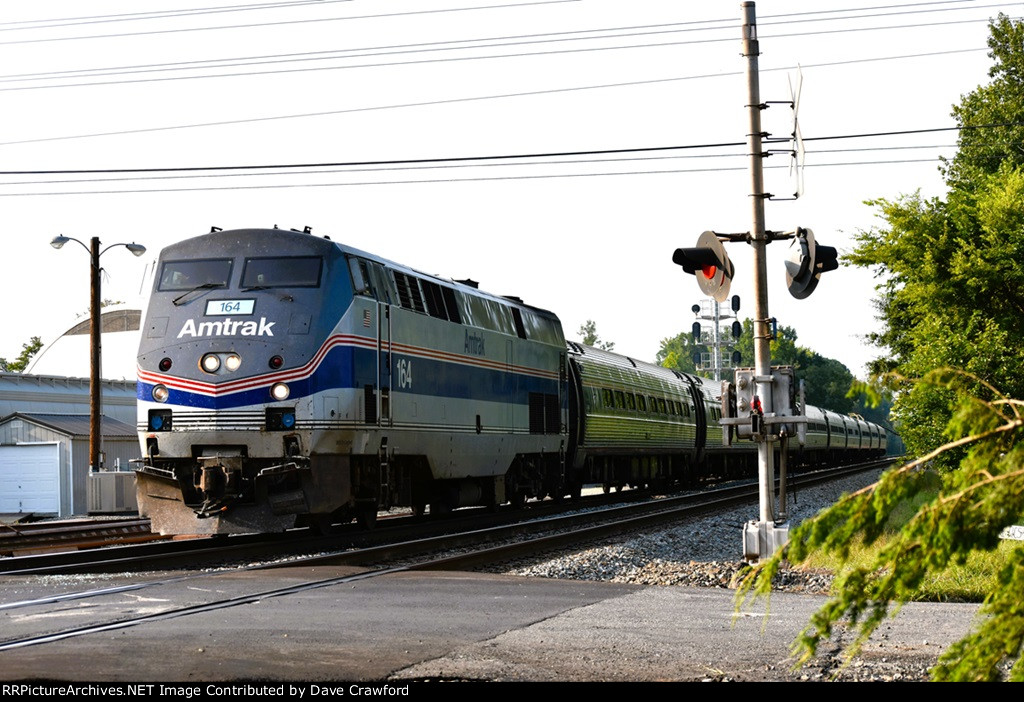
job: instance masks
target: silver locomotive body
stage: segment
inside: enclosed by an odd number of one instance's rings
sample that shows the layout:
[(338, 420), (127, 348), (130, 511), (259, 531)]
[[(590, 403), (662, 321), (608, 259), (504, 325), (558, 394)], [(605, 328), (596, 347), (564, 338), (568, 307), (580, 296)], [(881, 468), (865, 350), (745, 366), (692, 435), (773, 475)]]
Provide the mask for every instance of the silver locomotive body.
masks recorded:
[(137, 473), (140, 509), (161, 532), (206, 533), (277, 530), (302, 520), (320, 523), (354, 518), (371, 522), (379, 509), (402, 505), (441, 511), (468, 504), (494, 504), (543, 494), (545, 475), (557, 474), (564, 462), (565, 392), (565, 345), (557, 317), (514, 300), (488, 295), (468, 285), (441, 280), (309, 234), (278, 230), (216, 231), (163, 250), (139, 355), (139, 431), (145, 459)]

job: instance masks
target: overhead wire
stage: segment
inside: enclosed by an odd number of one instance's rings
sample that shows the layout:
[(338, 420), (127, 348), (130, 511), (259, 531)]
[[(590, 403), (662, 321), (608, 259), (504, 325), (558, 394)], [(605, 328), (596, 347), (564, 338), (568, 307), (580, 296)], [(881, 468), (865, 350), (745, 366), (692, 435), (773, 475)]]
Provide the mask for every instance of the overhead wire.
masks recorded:
[[(697, 156), (644, 156), (621, 158), (589, 159), (578, 159), (559, 161), (538, 161), (490, 163), (460, 163), (406, 166), (395, 166), (345, 169), (341, 170), (334, 168), (329, 169), (218, 173), (198, 173), (121, 177), (113, 178), (34, 180), (0, 182), (0, 187), (19, 185), (47, 185), (81, 183), (103, 184), (117, 182), (142, 182), (176, 180), (222, 178), (244, 178), (278, 176), (305, 176), (331, 174), (364, 173), (476, 168), (507, 168), (529, 166), (556, 166), (629, 162), (675, 160), (687, 158), (747, 158), (747, 154), (738, 153), (734, 154), (712, 154)], [(880, 160), (833, 163), (814, 163), (803, 166), (808, 167), (847, 165), (870, 165), (938, 161), (940, 157), (918, 159)], [(678, 169), (670, 171), (660, 170), (650, 172), (701, 173), (736, 170), (728, 167), (717, 166), (697, 169)], [(844, 150), (840, 149), (823, 151), (818, 153), (839, 153), (873, 151), (882, 149), (864, 149)], [(925, 147), (902, 147), (911, 149), (956, 147)], [(588, 175), (585, 173), (570, 173), (563, 176)], [(790, 166), (771, 166), (767, 168), (781, 168)]]
[[(309, 5), (320, 6), (342, 2), (348, 2), (352, 0), (278, 0), (272, 2), (192, 8), (179, 8), (171, 10), (155, 10), (140, 12), (94, 15), (0, 22), (0, 31), (6, 31), (5, 27), (21, 28), (20, 25), (38, 25), (32, 29), (47, 28), (47, 23), (108, 23), (124, 21), (143, 21), (151, 19), (163, 19), (207, 13), (271, 10)], [(905, 3), (867, 7), (835, 9), (761, 15), (766, 18), (830, 14), (871, 10), (892, 9), (953, 4), (961, 4), (975, 0), (937, 0), (930, 2)], [(723, 18), (719, 20), (703, 20), (706, 21), (728, 21), (735, 18)]]
[[(144, 73), (220, 68), (301, 61), (355, 58), (435, 51), (444, 51), (515, 46), (544, 43), (643, 36), (683, 32), (708, 31), (708, 27), (694, 25), (722, 22), (726, 20), (700, 20), (694, 21), (598, 28), (594, 29), (485, 37), (319, 51), (223, 58), (110, 67), (103, 67), (0, 76), (0, 82), (18, 82), (80, 77), (98, 77)], [(844, 20), (903, 14), (917, 14), (1004, 6), (1005, 2), (993, 5), (917, 10), (895, 13), (860, 15), (836, 18), (788, 20), (778, 22), (762, 21), (761, 25), (791, 24), (798, 22), (819, 22), (839, 19)], [(182, 80), (191, 78), (262, 75), (262, 72), (239, 72), (209, 76), (178, 76), (164, 80)], [(141, 82), (137, 81), (112, 81), (100, 83), (76, 83), (53, 86), (34, 86), (34, 88), (71, 87)], [(937, 26), (940, 22), (929, 25), (898, 25), (894, 27), (871, 27), (821, 31), (861, 31), (922, 26)], [(357, 67), (372, 67), (403, 64), (364, 64)], [(603, 36), (578, 36), (585, 34), (591, 35), (603, 32), (619, 32)], [(709, 28), (716, 30), (733, 28), (733, 21), (726, 26)], [(988, 19), (962, 20), (962, 22), (980, 22)], [(731, 37), (706, 41), (732, 41)], [(596, 47), (580, 51), (601, 50), (605, 47)], [(610, 48), (643, 48), (635, 46)], [(535, 41), (509, 41), (525, 39)], [(818, 12), (804, 14), (821, 14), (825, 11)], [(793, 15), (776, 15), (784, 18)], [(706, 43), (700, 41), (683, 43)], [(481, 42), (504, 42), (486, 44)], [(807, 36), (807, 32), (796, 36)], [(486, 56), (473, 58), (494, 58)]]
[(0, 22), (0, 32), (24, 30), (45, 29), (56, 27), (110, 23), (128, 21), (145, 21), (155, 19), (165, 19), (210, 14), (283, 9), (307, 5), (321, 6), (331, 4), (352, 2), (354, 0), (280, 0), (275, 2), (260, 3), (166, 10), (72, 17)]
[[(106, 169), (90, 171), (73, 171), (0, 172), (0, 175), (93, 175), (134, 174), (130, 177), (115, 178), (8, 181), (0, 186), (90, 183), (98, 186), (113, 182), (235, 177), (304, 176), (331, 174), (488, 167), (557, 166), (634, 161), (649, 161), (686, 158), (728, 158), (747, 157), (744, 153), (658, 156), (633, 156), (622, 158), (522, 161), (526, 158), (621, 154), (687, 149), (701, 149), (742, 146), (742, 142), (729, 143), (562, 152), (490, 156), (304, 164), (268, 164), (255, 167), (235, 166), (204, 168), (199, 167), (158, 169)], [(279, 188), (306, 185), (312, 187), (450, 182), (464, 182), (555, 177), (586, 177), (594, 175), (630, 175), (666, 173), (704, 173), (743, 170), (743, 167), (716, 166), (707, 168), (609, 172), (601, 173), (536, 174), (528, 176), (511, 176), (383, 181), (333, 183), (271, 184), (255, 186), (241, 186), (184, 188), (69, 191), (30, 194), (66, 195), (92, 193), (101, 194), (238, 189)], [(835, 140), (884, 136), (900, 136), (967, 129), (989, 128), (1008, 124), (994, 124), (925, 129), (812, 137), (809, 141)], [(808, 164), (811, 167), (852, 166), (941, 162), (942, 156), (920, 159), (896, 159)], [(819, 150), (820, 153), (831, 153), (942, 148), (953, 147), (932, 145), (902, 146)], [(155, 173), (170, 173), (174, 175), (151, 175)], [(508, 159), (520, 159), (513, 164)]]
[(310, 18), (259, 23), (214, 26), (186, 27), (144, 31), (94, 35), (48, 37), (33, 39), (22, 39), (10, 41), (0, 41), (0, 46), (84, 40), (122, 38), (186, 33), (191, 32), (258, 28), (263, 27), (284, 26), (336, 21), (345, 21), (436, 14), (455, 12), (500, 9), (510, 9), (533, 6), (581, 2), (583, 0), (529, 0), (525, 2), (465, 7), (425, 9), (388, 13), (379, 13), (354, 16), (322, 18)]
[[(745, 141), (712, 142), (680, 145), (524, 153), (406, 159), (386, 159), (355, 161), (226, 165), (87, 169), (1, 170), (0, 175), (95, 175), (247, 171), (282, 169), (327, 168), (359, 168), (385, 166), (406, 166), (507, 161), (535, 158), (571, 158), (583, 156), (615, 156), (625, 154), (647, 154), (656, 152), (715, 149), (745, 146)], [(803, 142), (832, 141), (873, 137), (888, 137), (1013, 126), (1024, 126), (1024, 123), (995, 123), (982, 125), (973, 125), (822, 136), (801, 138)], [(830, 152), (934, 148), (943, 147), (910, 145), (906, 146), (873, 147), (862, 149), (837, 149)], [(769, 139), (765, 144), (774, 145), (792, 142), (792, 137)], [(720, 155), (689, 154), (678, 158), (720, 157)], [(824, 152), (815, 149), (807, 153)]]
[(190, 8), (171, 10), (155, 10), (140, 12), (44, 19), (0, 22), (0, 32), (9, 31), (44, 29), (58, 27), (133, 21), (161, 20), (180, 17), (237, 12), (284, 9), (307, 5), (321, 6), (331, 4), (352, 2), (354, 0), (280, 0), (275, 2), (219, 6), (200, 8)]
[[(124, 194), (206, 192), (238, 190), (251, 190), (396, 185), (530, 180), (566, 178), (585, 178), (607, 176), (656, 175), (695, 173), (715, 173), (747, 170), (746, 166), (712, 168), (620, 171), (591, 173), (511, 175), (505, 176), (485, 176), (460, 178), (393, 180), (323, 183), (281, 183), (257, 185), (236, 185), (217, 187), (208, 186), (179, 188), (93, 190), (49, 192), (38, 192), (0, 193), (0, 197), (13, 197)], [(807, 167), (853, 166), (887, 164), (887, 165), (936, 162), (937, 158), (815, 164)], [(765, 166), (766, 170), (789, 168), (782, 166)]]
[[(551, 90), (539, 91), (532, 91), (524, 93), (493, 96), (481, 96), (403, 105), (375, 106), (363, 108), (353, 108), (345, 110), (297, 115), (274, 116), (241, 120), (235, 120), (194, 125), (176, 125), (165, 127), (161, 127), (83, 135), (74, 135), (8, 142), (0, 142), (0, 145), (7, 145), (45, 141), (82, 138), (97, 136), (112, 136), (118, 134), (138, 133), (205, 126), (214, 126), (281, 119), (285, 119), (381, 109), (391, 109), (399, 107), (407, 107), (486, 99), (494, 99), (524, 95), (533, 95), (611, 87), (619, 87), (629, 85), (641, 85), (679, 80), (686, 80), (710, 77), (710, 75), (699, 75), (641, 81), (632, 81), (621, 83), (596, 86), (581, 86)], [(871, 61), (894, 60), (914, 57), (929, 56), (984, 50), (985, 49), (964, 49), (889, 57), (881, 57), (832, 62), (821, 64), (809, 64), (805, 67), (810, 68), (816, 65), (838, 65)], [(933, 5), (945, 3), (912, 3), (901, 6)], [(731, 75), (738, 75), (738, 72), (722, 74), (714, 74), (714, 76)], [(813, 13), (793, 13), (796, 14), (821, 14), (827, 11), (818, 11)], [(871, 28), (854, 28), (850, 30), (862, 31)], [(605, 30), (580, 30), (580, 32), (592, 32)], [(789, 70), (787, 69), (764, 69), (768, 70)], [(827, 12), (841, 12), (840, 9)], [(16, 172), (4, 172), (4, 174), (12, 174)], [(239, 169), (246, 167), (233, 167)], [(521, 5), (530, 3), (518, 3)]]
[[(651, 85), (690, 80), (741, 76), (743, 71), (732, 71), (652, 79), (567, 87), (477, 96), (471, 96), (404, 103), (399, 103), (291, 114), (139, 128), (4, 141), (0, 141), (0, 147), (5, 146), (149, 133), (175, 130), (213, 127), (328, 116), (394, 109), (403, 109), (492, 100), (557, 94), (591, 90)], [(978, 47), (880, 57), (874, 57), (805, 64), (798, 68), (816, 68), (895, 60), (899, 60), (984, 51), (985, 48)], [(760, 68), (762, 73), (795, 70), (797, 66)]]
[[(734, 37), (575, 48), (466, 56), (458, 56), (338, 65), (182, 75), (114, 80), (0, 87), (0, 92), (142, 84), (205, 79), (246, 77), (329, 71), (516, 58), (524, 58), (605, 51), (645, 49), (730, 42), (735, 41)], [(384, 56), (392, 56), (442, 51), (461, 51), (531, 45), (571, 41), (625, 38), (635, 36), (649, 36), (693, 30), (685, 29), (667, 29), (648, 32), (626, 33), (592, 37), (569, 37), (506, 42), (468, 46), (450, 46), (382, 51), (374, 49), (357, 49), (351, 51), (372, 51), (376, 53), (352, 53), (342, 56), (301, 56), (263, 61), (257, 59), (249, 62), (231, 63), (232, 59), (219, 60), (217, 64), (204, 67), (188, 66), (123, 70), (116, 69), (112, 72), (91, 73), (83, 78), (194, 70), (216, 69), (307, 61), (340, 60)], [(901, 29), (926, 29), (942, 26), (989, 22), (988, 17), (930, 23), (849, 28), (761, 36), (765, 39), (804, 37), (826, 34)], [(0, 76), (0, 82), (30, 82), (59, 79), (35, 76), (30, 77), (17, 76)], [(490, 41), (485, 40), (454, 40), (454, 42)]]

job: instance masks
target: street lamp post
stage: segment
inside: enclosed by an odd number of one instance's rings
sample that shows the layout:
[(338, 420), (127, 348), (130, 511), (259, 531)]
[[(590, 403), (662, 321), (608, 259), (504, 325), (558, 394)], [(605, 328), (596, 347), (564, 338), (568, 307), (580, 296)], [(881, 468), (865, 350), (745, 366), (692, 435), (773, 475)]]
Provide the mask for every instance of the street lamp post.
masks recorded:
[(90, 439), (89, 443), (90, 469), (97, 472), (100, 468), (101, 420), (101, 395), (100, 391), (101, 357), (101, 334), (100, 255), (111, 248), (125, 246), (136, 258), (146, 252), (145, 246), (133, 243), (121, 243), (108, 246), (101, 250), (99, 237), (91, 237), (90, 246), (75, 238), (58, 235), (49, 243), (53, 248), (59, 249), (69, 241), (73, 241), (84, 247), (90, 254)]

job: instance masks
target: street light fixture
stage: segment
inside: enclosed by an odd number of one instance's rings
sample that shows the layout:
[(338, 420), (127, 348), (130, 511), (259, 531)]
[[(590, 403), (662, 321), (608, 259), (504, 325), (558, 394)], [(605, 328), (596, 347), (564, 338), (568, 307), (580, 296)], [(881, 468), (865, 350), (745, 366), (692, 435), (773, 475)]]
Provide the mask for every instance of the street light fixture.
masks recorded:
[(91, 237), (90, 246), (75, 238), (58, 235), (51, 240), (50, 245), (57, 250), (70, 241), (76, 242), (89, 252), (91, 261), (90, 270), (90, 451), (90, 469), (97, 472), (100, 468), (101, 418), (100, 373), (101, 362), (100, 289), (100, 270), (99, 260), (101, 255), (111, 248), (124, 246), (137, 258), (146, 252), (146, 247), (133, 242), (114, 244), (101, 249), (99, 237)]

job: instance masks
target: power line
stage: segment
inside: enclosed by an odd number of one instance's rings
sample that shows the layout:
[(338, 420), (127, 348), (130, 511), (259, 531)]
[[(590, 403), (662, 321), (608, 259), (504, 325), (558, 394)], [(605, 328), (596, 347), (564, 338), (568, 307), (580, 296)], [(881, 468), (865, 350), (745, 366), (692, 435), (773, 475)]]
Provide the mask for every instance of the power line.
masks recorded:
[[(448, 104), (547, 95), (590, 90), (639, 86), (691, 80), (740, 76), (742, 72), (734, 71), (644, 80), (570, 87), (479, 96), (473, 96), (407, 103), (402, 103), (293, 114), (163, 126), (28, 139), (0, 142), (0, 146), (5, 146), (147, 133), (185, 129), (201, 128), (328, 116), (383, 110), (438, 106)], [(845, 60), (801, 65), (804, 69), (948, 55), (987, 50), (983, 48), (969, 48), (872, 58)], [(796, 66), (762, 68), (761, 73), (794, 70)]]
[[(650, 153), (669, 151), (714, 149), (745, 146), (745, 141), (735, 141), (663, 146), (508, 154), (408, 159), (398, 159), (355, 161), (260, 164), (206, 166), (126, 168), (118, 169), (65, 169), (0, 171), (1, 176), (16, 175), (31, 176), (54, 175), (104, 175), (160, 173), (185, 173), (299, 169), (314, 168), (361, 168), (385, 166), (415, 166), (441, 164), (478, 163), (489, 161), (508, 161), (533, 158), (568, 158), (572, 157)], [(803, 142), (830, 141), (871, 137), (887, 137), (940, 132), (1024, 125), (1024, 123), (999, 123), (973, 126), (950, 127), (810, 137), (804, 138)], [(860, 149), (828, 150), (828, 152), (935, 148), (945, 148), (932, 146), (892, 146)], [(704, 155), (671, 156), (671, 158), (704, 158)], [(769, 144), (789, 143), (790, 139), (769, 140)], [(720, 153), (711, 157), (724, 157)], [(813, 153), (826, 151), (808, 151)]]
[[(648, 25), (641, 25), (541, 33), (484, 37), (330, 50), (263, 55), (137, 65), (94, 68), (22, 74), (12, 74), (0, 76), (0, 82), (54, 79), (84, 74), (88, 77), (179, 70), (200, 70), (204, 68), (218, 68), (311, 60), (324, 60), (432, 51), (461, 50), (473, 48), (489, 48), (515, 45), (641, 36), (686, 31), (699, 31), (692, 28), (665, 29), (691, 23), (664, 23)], [(521, 39), (532, 39), (537, 41), (496, 44), (480, 44), (480, 42), (495, 42)], [(600, 32), (622, 32), (603, 36), (577, 36), (584, 34), (595, 34)], [(466, 46), (449, 46), (454, 44), (462, 44)]]
[[(289, 8), (310, 5), (322, 6), (352, 0), (282, 0), (277, 2), (255, 3), (240, 5), (231, 5), (141, 12), (54, 18), (5, 22), (0, 22), (0, 31), (10, 31), (4, 27), (15, 29), (38, 29), (67, 25), (50, 23), (85, 24), (98, 23), (110, 23), (124, 21), (139, 21), (205, 14)], [(770, 15), (762, 15), (763, 19), (786, 17), (832, 14), (840, 13), (952, 4), (961, 4), (975, 0), (940, 0), (936, 2), (908, 3), (857, 8), (834, 9)], [(731, 17), (713, 20), (702, 20), (702, 22), (726, 22), (736, 20)], [(27, 27), (23, 25), (37, 25), (32, 27)]]
[[(644, 175), (659, 175), (697, 173), (715, 173), (747, 170), (747, 166), (707, 168), (619, 171), (593, 173), (541, 174), (460, 178), (393, 180), (326, 183), (297, 183), (253, 185), (236, 185), (219, 187), (205, 186), (178, 188), (99, 190), (40, 192), (0, 193), (0, 197), (56, 196), (87, 195), (205, 192), (302, 188), (346, 187), (359, 186), (396, 185), (454, 183), (529, 180), (546, 179)], [(889, 165), (934, 162), (941, 160), (937, 157), (925, 159), (908, 159), (814, 164), (813, 167), (842, 167), (872, 165)], [(767, 166), (766, 170), (785, 169), (789, 166)]]
[(173, 125), (54, 137), (45, 137), (23, 140), (0, 142), (0, 146), (111, 136), (146, 133), (205, 127), (226, 126), (301, 118), (318, 117), (393, 109), (424, 107), (499, 99), (556, 94), (597, 89), (657, 84), (676, 81), (742, 75), (741, 71), (678, 77), (570, 87), (489, 95), (442, 99), (408, 103), (401, 103), (286, 115), (280, 115), (180, 125)]
[(140, 21), (209, 14), (288, 8), (306, 5), (322, 5), (349, 2), (353, 0), (282, 0), (284, 1), (254, 4), (195, 8), (101, 15), (0, 22), (0, 31), (11, 31), (41, 29), (68, 26), (78, 26), (88, 24), (109, 23), (127, 21)]
[[(653, 43), (590, 47), (541, 51), (437, 58), (341, 65), (288, 68), (195, 75), (179, 75), (162, 77), (5, 87), (0, 92), (125, 85), (174, 81), (278, 75), (333, 70), (344, 70), (498, 59), (534, 57), (603, 51), (628, 50), (729, 42), (735, 38), (724, 38), (672, 41)], [(594, 37), (570, 37), (539, 40), (519, 41), (458, 47), (440, 47), (350, 54), (345, 56), (292, 58), (267, 61), (257, 60), (239, 63), (222, 63), (206, 67), (211, 69), (317, 60), (338, 60), (382, 56), (389, 56), (441, 51), (457, 51), (530, 45), (568, 41), (623, 38), (633, 36), (648, 36), (694, 30), (688, 29), (672, 29), (649, 32), (619, 34)], [(941, 26), (988, 22), (987, 19), (954, 20), (934, 23), (835, 29), (772, 35), (765, 35), (761, 38), (789, 38), (853, 32), (929, 28)], [(188, 70), (202, 70), (204, 66), (174, 67), (119, 71), (114, 73), (95, 73), (85, 77), (91, 78), (104, 76)], [(26, 82), (43, 80), (47, 78), (14, 76), (9, 78), (0, 78), (1, 82)], [(488, 41), (484, 40), (454, 40), (459, 41)], [(550, 0), (561, 2), (570, 0)]]
[(248, 29), (252, 28), (353, 20), (422, 15), (479, 10), (500, 9), (510, 9), (531, 6), (580, 2), (582, 0), (532, 0), (527, 2), (492, 5), (405, 11), (392, 13), (382, 13), (343, 17), (321, 18), (312, 18), (261, 23), (167, 29), (109, 34), (41, 38), (0, 42), (0, 45), (12, 45), (83, 40), (120, 38), (184, 33), (189, 32), (231, 29)]
[[(596, 28), (592, 29), (496, 36), (319, 51), (301, 52), (160, 63), (101, 67), (9, 75), (0, 76), (0, 81), (9, 82), (13, 81), (38, 80), (87, 74), (91, 77), (177, 70), (197, 70), (207, 67), (220, 68), (224, 67), (305, 60), (325, 60), (331, 58), (347, 58), (349, 54), (421, 48), (425, 50), (447, 50), (459, 48), (445, 45), (546, 38), (546, 41), (565, 41), (596, 38), (612, 38), (649, 35), (674, 32), (706, 31), (710, 29), (734, 29), (732, 20), (721, 19)], [(847, 20), (880, 15), (859, 15), (850, 17), (782, 21), (768, 24), (787, 24), (797, 22), (818, 22), (836, 19)], [(918, 10), (908, 14), (968, 9), (977, 9), (1002, 6), (996, 5)], [(837, 12), (833, 10), (779, 15), (775, 17), (788, 17), (796, 15), (816, 15)], [(579, 37), (583, 34), (595, 34), (602, 32), (621, 32), (617, 34), (603, 37)], [(730, 21), (727, 26), (710, 28), (693, 26)], [(493, 46), (505, 46), (511, 44), (493, 44), (465, 48), (489, 48)], [(346, 0), (295, 0), (299, 2), (350, 1)], [(930, 5), (937, 3), (916, 3), (909, 5), (888, 6), (895, 7)], [(947, 0), (957, 4), (967, 0)], [(881, 16), (893, 16), (897, 12)]]
[[(263, 167), (257, 172), (190, 171), (184, 174), (171, 170), (175, 175), (153, 175), (106, 178), (9, 181), (0, 183), (4, 187), (18, 185), (46, 185), (76, 183), (103, 183), (141, 181), (224, 178), (244, 178), (278, 176), (300, 176), (353, 173), (411, 171), (469, 168), (520, 168), (524, 166), (539, 166), (550, 167), (572, 165), (689, 159), (714, 159), (747, 158), (745, 153), (715, 154), (656, 156), (638, 156), (619, 158), (579, 159), (548, 161), (532, 161), (469, 163), (455, 161), (444, 163), (415, 163), (375, 167), (332, 167), (328, 165), (316, 170), (299, 170), (295, 167), (284, 166), (287, 170), (268, 170), (272, 167)], [(897, 149), (914, 150), (941, 148), (956, 148), (956, 145), (935, 146), (877, 147), (873, 148), (821, 150), (807, 153), (840, 153), (882, 151)], [(860, 165), (911, 162), (906, 160), (891, 161), (853, 162), (849, 165)], [(728, 169), (720, 167), (676, 172), (711, 172)], [(809, 164), (813, 166), (844, 164)], [(930, 158), (918, 160), (929, 161), (936, 159)]]
[(162, 172), (169, 173), (208, 171), (225, 171), (244, 170), (358, 167), (480, 162), (534, 158), (562, 158), (582, 156), (609, 155), (632, 153), (646, 153), (677, 150), (704, 149), (743, 146), (745, 142), (729, 142), (686, 145), (571, 151), (476, 156), (337, 162), (325, 162), (290, 164), (269, 164), (224, 166), (116, 169), (93, 169), (26, 171), (0, 171), (0, 175), (48, 175), (154, 173)]

